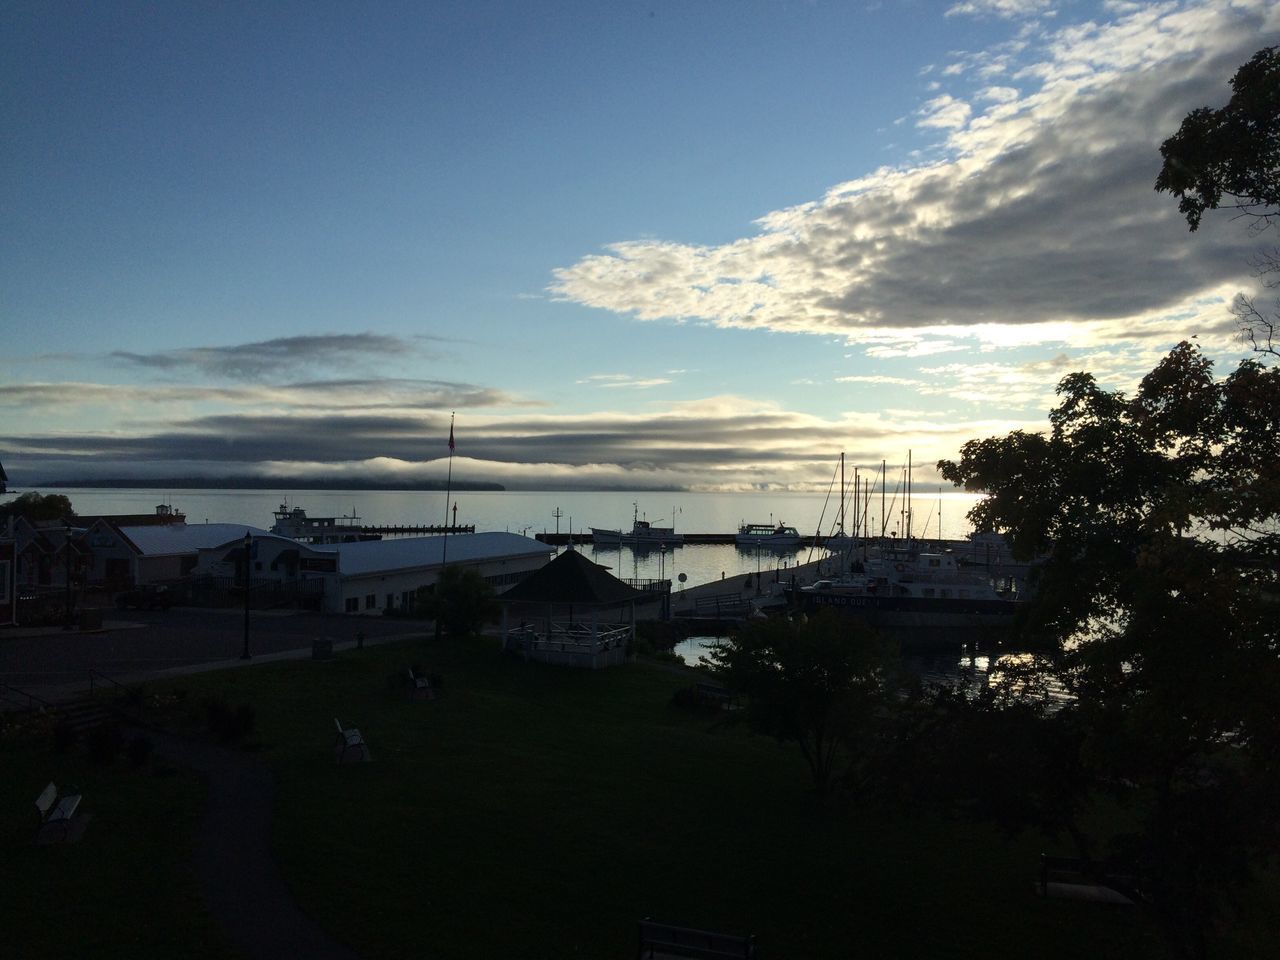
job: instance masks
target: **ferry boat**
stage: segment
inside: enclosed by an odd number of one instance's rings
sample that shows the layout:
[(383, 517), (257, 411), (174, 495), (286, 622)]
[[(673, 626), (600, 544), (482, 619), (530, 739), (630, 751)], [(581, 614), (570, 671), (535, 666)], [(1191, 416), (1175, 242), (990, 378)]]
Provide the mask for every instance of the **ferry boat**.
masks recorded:
[(274, 513), (275, 522), (270, 529), (272, 533), (302, 542), (320, 544), (352, 542), (381, 539), (380, 534), (366, 533), (360, 524), (360, 517), (354, 515), (338, 517), (308, 517), (304, 509), (300, 507), (290, 507), (286, 500)]

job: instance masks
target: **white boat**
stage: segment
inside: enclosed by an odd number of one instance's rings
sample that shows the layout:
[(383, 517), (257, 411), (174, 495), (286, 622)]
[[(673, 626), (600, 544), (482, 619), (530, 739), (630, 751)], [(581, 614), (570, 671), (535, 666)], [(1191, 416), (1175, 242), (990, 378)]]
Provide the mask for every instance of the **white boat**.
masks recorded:
[(911, 549), (904, 546), (882, 549), (862, 562), (860, 570), (791, 590), (793, 602), (808, 611), (827, 608), (864, 620), (877, 629), (902, 631), (904, 644), (920, 647), (946, 646), (996, 638), (1011, 626), (1020, 602), (998, 594), (989, 578), (963, 570), (952, 553)]
[(671, 547), (683, 545), (683, 535), (675, 532), (673, 527), (656, 526), (639, 516), (638, 505), (633, 502), (633, 525), (630, 531), (590, 527), (593, 541), (597, 545), (624, 544), (646, 547)]
[(735, 540), (736, 545), (749, 547), (758, 546), (773, 548), (781, 548), (799, 545), (803, 538), (795, 527), (782, 524), (765, 524), (749, 523), (744, 521), (740, 524)]
[(272, 533), (302, 542), (317, 544), (326, 544), (381, 539), (380, 535), (365, 533), (360, 524), (360, 517), (354, 515), (339, 517), (309, 517), (302, 507), (290, 507), (286, 500), (274, 513), (275, 521), (271, 529)]

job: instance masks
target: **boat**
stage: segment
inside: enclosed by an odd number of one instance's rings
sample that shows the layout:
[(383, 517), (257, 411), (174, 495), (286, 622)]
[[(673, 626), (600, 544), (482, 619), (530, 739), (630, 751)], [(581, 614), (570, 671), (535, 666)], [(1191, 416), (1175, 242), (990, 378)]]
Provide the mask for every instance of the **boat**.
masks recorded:
[(734, 542), (739, 546), (748, 547), (785, 548), (799, 545), (804, 538), (795, 527), (782, 524), (766, 524), (750, 523), (743, 521), (739, 527)]
[(640, 517), (637, 504), (633, 502), (633, 525), (630, 531), (590, 527), (595, 545), (625, 544), (641, 547), (671, 547), (683, 545), (683, 535), (675, 532), (673, 527), (665, 527), (657, 526)]
[(360, 517), (352, 515), (335, 518), (308, 517), (304, 508), (289, 506), (287, 500), (274, 513), (275, 522), (271, 528), (272, 533), (302, 542), (317, 544), (327, 544), (381, 539), (381, 535), (366, 532), (360, 524)]
[(804, 586), (791, 585), (785, 588), (793, 607), (810, 613), (826, 608), (861, 619), (876, 629), (899, 634), (905, 646), (932, 648), (964, 645), (998, 638), (1010, 628), (1023, 602), (997, 592), (988, 577), (962, 569), (951, 551), (930, 551), (911, 546), (892, 546), (876, 549), (847, 573)]

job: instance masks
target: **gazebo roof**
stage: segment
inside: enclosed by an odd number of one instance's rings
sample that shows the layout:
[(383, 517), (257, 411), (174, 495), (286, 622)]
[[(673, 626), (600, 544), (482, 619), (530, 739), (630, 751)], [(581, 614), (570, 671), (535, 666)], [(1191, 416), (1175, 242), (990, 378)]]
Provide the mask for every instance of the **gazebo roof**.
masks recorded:
[(611, 575), (605, 568), (589, 560), (576, 550), (567, 550), (499, 596), (502, 602), (528, 602), (609, 605), (620, 604), (641, 598), (644, 594)]

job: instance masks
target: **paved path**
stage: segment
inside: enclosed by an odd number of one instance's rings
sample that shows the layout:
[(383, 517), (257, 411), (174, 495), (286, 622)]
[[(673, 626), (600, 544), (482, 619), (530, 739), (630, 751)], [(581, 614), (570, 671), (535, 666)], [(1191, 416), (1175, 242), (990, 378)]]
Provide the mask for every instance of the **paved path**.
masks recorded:
[(230, 940), (253, 960), (279, 960), (296, 957), (312, 960), (356, 960), (357, 954), (329, 938), (320, 927), (299, 909), (271, 854), (270, 841), (274, 788), (270, 771), (263, 763), (217, 746), (148, 730), (143, 733), (152, 740), (157, 753), (171, 763), (193, 769), (207, 782), (206, 814), (198, 832), (194, 866), (211, 915), (224, 927)]

